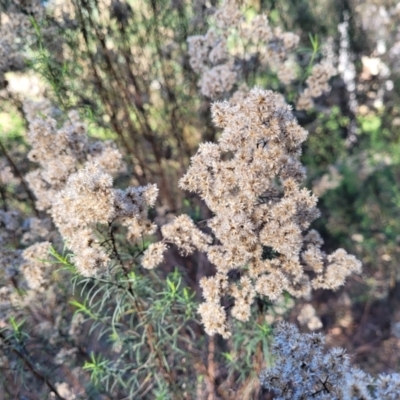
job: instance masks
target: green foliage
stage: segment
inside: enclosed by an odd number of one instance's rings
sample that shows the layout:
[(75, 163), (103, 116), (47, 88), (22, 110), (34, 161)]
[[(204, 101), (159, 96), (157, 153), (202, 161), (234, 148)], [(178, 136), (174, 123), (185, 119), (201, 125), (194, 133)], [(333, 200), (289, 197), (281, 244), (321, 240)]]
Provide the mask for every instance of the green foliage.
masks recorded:
[(308, 169), (308, 178), (313, 181), (316, 176), (320, 175), (326, 172), (329, 165), (334, 165), (345, 157), (346, 151), (344, 136), (349, 125), (349, 118), (343, 115), (338, 106), (333, 106), (328, 113), (318, 113), (315, 124), (316, 126), (315, 130), (311, 131), (308, 138), (304, 146), (302, 160)]
[(90, 361), (86, 361), (82, 369), (89, 371), (91, 375), (91, 379), (97, 387), (100, 383), (100, 382), (107, 378), (107, 376), (109, 373), (109, 363), (107, 360), (103, 360), (101, 356), (96, 357), (92, 352), (90, 357)]
[(24, 138), (24, 134), (25, 126), (23, 118), (14, 110), (10, 110), (6, 109), (0, 113), (0, 139), (2, 143), (7, 146), (14, 146), (22, 144), (25, 144)]
[[(82, 287), (81, 293), (83, 301), (73, 300), (69, 303), (76, 308), (75, 313), (81, 313), (90, 320), (92, 340), (100, 341), (102, 337), (107, 337), (102, 353), (95, 356), (91, 355), (84, 368), (91, 373), (91, 379), (102, 392), (117, 390), (122, 393), (127, 391), (132, 399), (143, 391), (148, 392), (150, 384), (153, 398), (171, 392), (169, 376), (172, 372), (172, 366), (176, 367), (176, 362), (166, 358), (167, 354), (177, 357), (185, 357), (188, 338), (181, 333), (188, 329), (188, 321), (194, 321), (196, 305), (193, 294), (189, 288), (184, 286), (181, 274), (176, 270), (164, 279), (160, 279), (156, 274), (145, 275), (131, 270), (127, 277), (119, 276), (115, 279), (101, 279), (93, 278), (81, 280), (76, 285)], [(160, 376), (155, 376), (154, 371), (161, 369)]]

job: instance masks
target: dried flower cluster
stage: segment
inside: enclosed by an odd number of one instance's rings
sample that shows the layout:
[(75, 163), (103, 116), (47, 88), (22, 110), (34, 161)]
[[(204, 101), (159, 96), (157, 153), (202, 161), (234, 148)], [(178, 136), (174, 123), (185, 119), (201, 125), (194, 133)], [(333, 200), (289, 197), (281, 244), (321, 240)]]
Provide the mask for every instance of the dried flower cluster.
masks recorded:
[[(280, 81), (285, 85), (289, 85), (297, 78), (299, 68), (295, 52), (299, 43), (299, 36), (291, 32), (284, 32), (280, 29), (271, 27), (265, 15), (259, 15), (247, 21), (234, 0), (225, 0), (213, 16), (211, 27), (205, 35), (190, 36), (188, 40), (190, 64), (194, 71), (200, 75), (199, 86), (202, 94), (214, 100), (224, 98), (237, 97), (242, 98), (243, 92), (248, 93), (248, 89), (245, 84), (248, 74), (254, 67), (254, 63), (259, 63), (258, 69), (267, 69), (275, 73)], [(298, 109), (307, 110), (314, 106), (313, 99), (329, 89), (328, 82), (335, 72), (330, 59), (324, 61), (314, 66), (310, 76), (307, 80), (308, 87), (301, 93), (297, 103)], [(229, 44), (234, 41), (235, 47)]]
[[(203, 233), (188, 216), (183, 215), (162, 227), (163, 241), (150, 245), (143, 255), (142, 266), (151, 270), (162, 262), (168, 243), (175, 244), (185, 256), (196, 251), (207, 252), (208, 260), (217, 267), (217, 275), (201, 280), (205, 302), (198, 307), (208, 334), (219, 333), (225, 337), (230, 336), (226, 312), (221, 300), (228, 295), (234, 299), (231, 316), (245, 322), (251, 316), (251, 307), (256, 296), (265, 296), (271, 301), (277, 301), (285, 291), (296, 297), (309, 297), (313, 288), (337, 289), (351, 273), (360, 272), (360, 263), (341, 249), (328, 256), (321, 249), (323, 242), (316, 231), (304, 232), (319, 214), (316, 206), (317, 198), (300, 186), (305, 177), (305, 171), (300, 162), (301, 146), (308, 133), (298, 125), (292, 114), (289, 106), (283, 104), (278, 94), (254, 88), (240, 104), (215, 103), (212, 110), (215, 124), (223, 129), (219, 143), (202, 143), (187, 173), (180, 181), (181, 187), (199, 194), (215, 216), (206, 223), (214, 235)], [(28, 138), (33, 147), (28, 156), (42, 167), (29, 173), (26, 178), (38, 200), (38, 208), (49, 212), (62, 237), (75, 255), (75, 265), (82, 275), (90, 276), (107, 271), (116, 249), (102, 245), (104, 241), (96, 233), (97, 226), (102, 225), (111, 231), (114, 221), (127, 227), (127, 238), (132, 241), (155, 232), (156, 226), (147, 218), (147, 209), (155, 204), (158, 191), (155, 185), (122, 190), (113, 188), (113, 179), (109, 172), (116, 172), (120, 167), (122, 157), (117, 150), (100, 142), (90, 144), (86, 134), (86, 129), (75, 112), (69, 113), (67, 121), (59, 129), (55, 119), (35, 117), (38, 108), (49, 114), (53, 112), (46, 103), (25, 106), (30, 126)], [(25, 250), (30, 267), (23, 270), (31, 287), (39, 287), (44, 272), (31, 261), (35, 248)], [(240, 273), (239, 282), (231, 281), (229, 273), (234, 270)], [(33, 245), (42, 248), (46, 243)]]
[(77, 398), (73, 391), (66, 382), (61, 382), (63, 383), (56, 383), (56, 387), (58, 391), (59, 394), (66, 400), (76, 400)]
[[(75, 255), (75, 265), (83, 276), (91, 276), (97, 273), (104, 272), (110, 261), (109, 252), (101, 246), (101, 242), (94, 232), (97, 223), (110, 226), (116, 221), (127, 227), (127, 238), (134, 241), (144, 235), (155, 232), (155, 225), (147, 219), (147, 209), (154, 205), (158, 191), (154, 184), (136, 188), (130, 187), (125, 190), (114, 189), (112, 174), (118, 172), (122, 165), (122, 156), (118, 150), (108, 142), (89, 142), (85, 125), (80, 121), (77, 112), (71, 111), (61, 128), (57, 128), (57, 120), (51, 117), (54, 112), (47, 102), (25, 104), (25, 112), (29, 122), (28, 142), (33, 146), (28, 155), (29, 159), (40, 164), (39, 168), (27, 174), (26, 179), (37, 199), (37, 209), (47, 211), (53, 216), (53, 221), (69, 247)], [(47, 118), (38, 117), (39, 113), (44, 114)]]
[(297, 102), (296, 108), (300, 110), (307, 110), (313, 108), (314, 104), (313, 98), (319, 97), (325, 92), (327, 92), (330, 88), (328, 83), (330, 78), (336, 74), (336, 70), (333, 66), (329, 61), (324, 61), (312, 67), (311, 75), (307, 78), (306, 82), (308, 86), (301, 94)]
[[(4, 282), (3, 293), (12, 293), (13, 289), (12, 280), (21, 272), (26, 284), (28, 290), (33, 297), (33, 292), (43, 291), (45, 285), (43, 284), (47, 279), (52, 270), (49, 265), (44, 262), (48, 259), (50, 244), (47, 240), (53, 238), (50, 232), (51, 224), (48, 218), (41, 219), (33, 217), (28, 218), (24, 217), (21, 213), (15, 210), (6, 211), (0, 210), (0, 224), (2, 228), (0, 231), (0, 261), (3, 267), (0, 273), (0, 282)], [(7, 303), (15, 303), (15, 295), (7, 299)], [(18, 249), (19, 245), (31, 245), (23, 250)]]
[[(257, 6), (233, 0), (185, 2), (174, 0), (166, 10), (157, 2), (138, 4), (124, 0), (67, 2), (35, 0), (5, 0), (0, 7), (0, 98), (4, 101), (0, 117), (11, 134), (1, 138), (0, 181), (0, 355), (0, 391), (6, 398), (33, 396), (76, 400), (90, 397), (131, 398), (175, 397), (190, 398), (252, 398), (261, 393), (254, 370), (259, 373), (266, 363), (259, 351), (270, 347), (269, 327), (284, 319), (300, 296), (307, 301), (298, 314), (298, 322), (312, 331), (323, 326), (310, 302), (313, 289), (338, 289), (352, 273), (361, 273), (361, 262), (341, 248), (326, 255), (321, 236), (310, 225), (319, 215), (316, 197), (337, 186), (341, 178), (334, 167), (315, 184), (313, 194), (303, 187), (306, 172), (300, 160), (302, 144), (309, 134), (299, 125), (285, 99), (299, 111), (315, 107), (314, 100), (329, 90), (329, 80), (335, 73), (333, 56), (323, 52), (312, 36), (313, 53), (305, 48), (303, 24), (279, 6), (279, 18), (296, 27), (296, 34), (275, 27), (275, 16), (253, 16)], [(261, 372), (261, 384), (282, 399), (398, 399), (400, 391), (400, 375), (380, 375), (376, 380), (351, 365), (343, 349), (324, 350), (324, 337), (315, 334), (303, 335), (293, 326), (283, 322), (278, 328), (273, 351), (278, 360), (274, 368)], [(91, 113), (91, 123), (117, 138), (125, 153), (121, 153), (112, 142), (92, 140), (77, 111), (63, 112), (47, 101), (23, 103), (25, 72), (62, 103), (63, 110), (74, 105)], [(351, 299), (345, 292), (336, 303), (339, 307), (337, 335), (347, 333), (354, 318), (350, 311)], [(213, 142), (202, 143), (179, 187), (195, 194), (189, 199), (175, 195), (177, 177), (181, 175), (202, 136)], [(196, 118), (199, 110), (205, 117), (208, 100), (195, 98), (196, 83), (203, 95), (214, 101), (228, 99), (211, 106), (216, 129)], [(200, 329), (193, 330), (196, 310), (208, 335), (219, 334), (228, 341), (209, 340), (206, 361)], [(25, 141), (18, 136), (24, 119), (28, 122), (29, 163), (24, 158)], [(351, 236), (360, 252), (369, 238), (363, 230)], [(190, 64), (197, 75), (187, 72), (186, 39), (189, 31), (206, 33), (188, 38)], [(282, 94), (256, 88), (250, 91), (251, 84), (271, 82)], [(378, 255), (385, 264), (396, 253), (383, 245)], [(350, 106), (350, 115), (342, 121), (357, 120), (358, 109)], [(192, 210), (194, 216), (174, 214), (183, 206)], [(72, 264), (76, 267), (72, 281), (79, 293), (70, 290)], [(195, 293), (202, 288), (203, 302), (199, 305)], [(309, 122), (316, 116), (297, 113)], [(392, 335), (399, 337), (395, 324), (392, 320)], [(340, 29), (348, 30), (346, 14)], [(393, 90), (394, 81), (387, 81), (387, 91)], [(183, 272), (169, 273), (176, 264)], [(149, 271), (164, 263), (158, 274)], [(382, 348), (398, 342), (384, 341)], [(184, 261), (175, 252), (191, 257)], [(368, 92), (357, 84), (359, 94)], [(149, 213), (158, 200), (160, 207)], [(193, 272), (185, 268), (196, 263)], [(160, 240), (154, 240), (158, 227)], [(134, 161), (126, 166), (123, 159)], [(345, 126), (341, 121), (335, 131)]]
[[(39, 163), (41, 168), (32, 171), (26, 175), (26, 179), (37, 199), (36, 207), (40, 210), (46, 210), (50, 209), (54, 200), (56, 193), (64, 187), (69, 176), (77, 170), (85, 161), (94, 160), (112, 174), (116, 172), (121, 168), (122, 155), (109, 143), (99, 142), (90, 143), (88, 139), (85, 125), (79, 119), (77, 111), (70, 111), (67, 119), (61, 128), (57, 128), (57, 120), (51, 117), (51, 113), (55, 113), (47, 102), (35, 103), (31, 102), (24, 105), (24, 110), (29, 122), (28, 141), (32, 148), (28, 155), (29, 160)], [(47, 118), (40, 117), (40, 113)]]
[(50, 246), (51, 248), (51, 243), (47, 242), (35, 243), (37, 244), (32, 245), (23, 251), (22, 256), (25, 261), (21, 269), (27, 281), (28, 286), (32, 289), (39, 289), (43, 283), (47, 274), (51, 270), (46, 263), (49, 256)]
[[(305, 170), (300, 161), (301, 145), (307, 137), (307, 132), (299, 126), (288, 106), (278, 107), (279, 98), (275, 93), (255, 88), (241, 104), (233, 105), (227, 102), (213, 104), (212, 112), (215, 124), (224, 129), (217, 143), (203, 143), (193, 158), (188, 172), (180, 181), (181, 188), (198, 193), (215, 215), (207, 223), (215, 238), (202, 232), (187, 216), (181, 216), (161, 229), (165, 240), (174, 243), (185, 254), (192, 253), (196, 249), (207, 253), (208, 258), (217, 268), (216, 276), (205, 278), (201, 281), (205, 302), (200, 305), (199, 311), (208, 334), (219, 333), (225, 337), (230, 336), (226, 312), (220, 300), (228, 294), (234, 298), (233, 316), (243, 321), (249, 320), (251, 306), (256, 295), (266, 296), (270, 301), (276, 301), (285, 290), (295, 297), (309, 297), (313, 288), (337, 289), (351, 273), (360, 273), (361, 263), (341, 249), (328, 256), (321, 249), (323, 241), (315, 230), (304, 233), (319, 213), (316, 207), (317, 198), (301, 185), (305, 178)], [(240, 271), (240, 282), (230, 282), (229, 275), (231, 271)]]
[(25, 66), (23, 50), (33, 32), (33, 27), (28, 15), (34, 15), (38, 19), (43, 12), (43, 8), (40, 1), (30, 1), (26, 4), (22, 5), (20, 1), (14, 0), (9, 3), (7, 13), (0, 9), (0, 90), (6, 86), (6, 80), (4, 75), (9, 72), (21, 71)]
[[(17, 319), (27, 319), (26, 311), (27, 307), (33, 315), (41, 315), (50, 314), (54, 311), (53, 315), (60, 315), (59, 311), (62, 306), (60, 289), (53, 279), (54, 267), (50, 251), (51, 245), (50, 240), (54, 243), (57, 236), (49, 218), (27, 217), (22, 211), (0, 211), (0, 223), (2, 227), (0, 234), (0, 259), (3, 267), (0, 271), (0, 327), (8, 326), (10, 315)], [(52, 341), (56, 338), (59, 326), (59, 318), (53, 318), (51, 323), (46, 319), (35, 325), (35, 332), (45, 335), (47, 341)], [(29, 245), (24, 250), (20, 248)]]
[(336, 167), (332, 165), (328, 167), (328, 172), (319, 179), (313, 182), (313, 186), (312, 190), (315, 195), (319, 197), (323, 196), (327, 191), (337, 188), (340, 184), (343, 178)]
[[(217, 99), (231, 92), (236, 82), (242, 80), (249, 62), (258, 59), (263, 67), (268, 67), (277, 73), (282, 82), (289, 83), (296, 78), (296, 68), (289, 54), (298, 44), (299, 38), (296, 34), (271, 28), (265, 16), (256, 16), (249, 22), (244, 18), (235, 1), (225, 0), (221, 6), (214, 14), (212, 26), (205, 35), (192, 36), (188, 38), (190, 63), (194, 71), (202, 75), (199, 84), (202, 94), (213, 99)], [(235, 33), (241, 40), (235, 40), (236, 46), (231, 50), (228, 44), (229, 40)]]
[(327, 351), (324, 348), (324, 336), (320, 334), (301, 334), (295, 326), (282, 321), (275, 330), (274, 342), (272, 350), (276, 357), (276, 363), (274, 367), (263, 371), (260, 377), (262, 386), (275, 392), (279, 400), (307, 399), (342, 400), (360, 399), (369, 400), (377, 399), (382, 400), (396, 400), (400, 392), (400, 374), (381, 374), (375, 379), (356, 367), (352, 367), (344, 350), (340, 348), (334, 348)]
[(316, 330), (322, 328), (322, 322), (318, 316), (317, 317), (316, 311), (312, 305), (310, 304), (305, 304), (302, 308), (299, 314), (297, 319), (301, 325), (307, 325), (308, 329), (312, 330)]
[(142, 236), (154, 233), (156, 226), (147, 219), (147, 209), (154, 205), (158, 191), (155, 185), (149, 185), (137, 188), (130, 187), (125, 190), (114, 189), (112, 176), (104, 171), (97, 163), (88, 162), (83, 169), (71, 175), (67, 181), (65, 189), (58, 193), (52, 208), (53, 219), (60, 232), (75, 255), (74, 261), (77, 268), (82, 275), (89, 276), (104, 272), (111, 259), (99, 241), (94, 232), (97, 224), (103, 224), (112, 227), (113, 222), (118, 221), (128, 228), (128, 239), (134, 241)]

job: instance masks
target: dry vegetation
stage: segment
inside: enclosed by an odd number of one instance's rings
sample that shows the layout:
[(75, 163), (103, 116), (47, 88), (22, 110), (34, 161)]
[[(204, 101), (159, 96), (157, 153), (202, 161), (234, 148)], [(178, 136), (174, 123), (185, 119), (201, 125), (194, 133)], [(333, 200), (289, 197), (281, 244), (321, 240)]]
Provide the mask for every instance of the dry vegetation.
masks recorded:
[(8, 0), (0, 3), (0, 400), (173, 399), (330, 399), (356, 400), (400, 398), (400, 270), (398, 266), (400, 247), (400, 63), (400, 6), (388, 0), (300, 1), (70, 0), (66, 1)]

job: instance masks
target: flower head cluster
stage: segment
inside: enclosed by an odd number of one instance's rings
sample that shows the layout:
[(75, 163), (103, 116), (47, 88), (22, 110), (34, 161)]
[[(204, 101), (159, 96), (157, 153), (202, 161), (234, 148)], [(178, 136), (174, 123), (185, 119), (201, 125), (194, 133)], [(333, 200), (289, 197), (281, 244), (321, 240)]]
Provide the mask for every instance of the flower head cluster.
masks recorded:
[[(208, 334), (220, 333), (225, 337), (229, 336), (225, 310), (221, 304), (221, 298), (229, 294), (236, 301), (231, 314), (242, 321), (249, 319), (251, 305), (256, 295), (265, 296), (272, 301), (277, 301), (285, 290), (295, 297), (308, 297), (313, 287), (335, 289), (342, 285), (349, 274), (360, 271), (360, 262), (340, 248), (329, 257), (321, 251), (322, 240), (316, 231), (304, 232), (319, 214), (316, 206), (317, 198), (301, 185), (305, 178), (305, 170), (300, 161), (301, 145), (307, 137), (307, 132), (299, 126), (288, 106), (279, 107), (279, 98), (275, 93), (255, 88), (242, 103), (235, 105), (226, 102), (213, 104), (212, 112), (215, 124), (224, 129), (217, 143), (203, 143), (192, 160), (190, 168), (180, 182), (182, 188), (200, 194), (214, 215), (207, 223), (214, 236), (206, 235), (186, 216), (182, 216), (162, 228), (164, 239), (177, 245), (185, 255), (196, 249), (207, 253), (208, 258), (217, 268), (216, 276), (205, 278), (201, 281), (205, 302), (198, 308)], [(240, 272), (240, 281), (232, 283), (229, 278), (231, 270)]]
[(74, 392), (74, 390), (65, 382), (61, 382), (63, 383), (56, 383), (55, 385), (59, 394), (65, 399), (68, 400), (75, 400), (78, 398), (77, 397)]
[[(0, 280), (4, 278), (8, 280), (18, 274), (17, 270), (22, 270), (28, 285), (32, 289), (38, 289), (48, 272), (41, 261), (47, 259), (50, 243), (48, 242), (36, 243), (36, 242), (48, 239), (50, 235), (49, 228), (49, 219), (41, 219), (33, 217), (29, 218), (24, 218), (22, 213), (16, 210), (0, 211), (0, 261), (3, 266), (0, 275)], [(25, 245), (32, 245), (23, 251), (18, 248), (20, 244)]]
[(320, 96), (330, 88), (328, 83), (330, 78), (336, 74), (336, 70), (330, 62), (324, 61), (320, 63), (315, 65), (311, 71), (311, 75), (307, 78), (306, 82), (308, 86), (300, 95), (297, 102), (297, 109), (302, 110), (307, 110), (313, 108), (314, 105), (313, 98), (316, 98)]
[(323, 196), (327, 191), (337, 188), (340, 184), (343, 178), (343, 177), (335, 166), (332, 165), (328, 167), (328, 172), (324, 174), (321, 178), (318, 179), (313, 182), (313, 187), (312, 189), (313, 193), (319, 197)]
[[(202, 94), (212, 99), (218, 99), (230, 92), (237, 81), (242, 79), (246, 64), (258, 58), (263, 66), (268, 66), (278, 73), (283, 82), (289, 83), (296, 78), (295, 69), (290, 61), (289, 52), (296, 48), (300, 38), (294, 33), (282, 32), (278, 29), (271, 29), (266, 16), (257, 16), (247, 23), (235, 1), (231, 0), (225, 0), (219, 9), (214, 13), (212, 26), (205, 35), (192, 36), (188, 38), (190, 63), (194, 71), (201, 74), (199, 85)], [(236, 45), (234, 50), (229, 49), (228, 42), (232, 34), (238, 34), (244, 44), (242, 48)]]
[(91, 276), (103, 272), (110, 261), (110, 257), (102, 247), (94, 232), (96, 225), (101, 224), (111, 226), (116, 219), (128, 228), (128, 238), (135, 241), (142, 235), (154, 233), (155, 227), (147, 218), (147, 209), (155, 203), (158, 191), (155, 185), (137, 188), (130, 187), (125, 190), (114, 189), (112, 176), (104, 171), (98, 163), (88, 162), (84, 168), (73, 174), (68, 179), (64, 189), (57, 194), (51, 210), (54, 222), (68, 245), (75, 255), (75, 265), (83, 276)]
[[(127, 227), (127, 239), (134, 241), (143, 235), (155, 232), (155, 226), (147, 217), (148, 207), (154, 206), (158, 193), (157, 185), (149, 185), (141, 187), (130, 187), (124, 190), (114, 189), (112, 174), (118, 172), (122, 165), (122, 154), (109, 142), (90, 142), (86, 131), (86, 127), (80, 120), (77, 112), (71, 111), (63, 125), (58, 128), (56, 119), (52, 118), (56, 114), (46, 101), (41, 103), (26, 103), (25, 112), (29, 122), (28, 142), (33, 146), (28, 155), (31, 161), (38, 162), (41, 167), (26, 174), (26, 179), (37, 199), (37, 208), (46, 211), (52, 215), (53, 221), (69, 247), (75, 255), (75, 264), (82, 275), (91, 276), (104, 270), (110, 261), (109, 252), (104, 249), (95, 233), (95, 229), (98, 224), (111, 226), (115, 220)], [(47, 118), (42, 118), (37, 115), (44, 114)]]
[(166, 244), (162, 242), (157, 242), (159, 243), (153, 243), (149, 245), (149, 246), (144, 253), (142, 260), (142, 266), (147, 269), (152, 269), (156, 267), (163, 262), (164, 258), (164, 253), (167, 249), (167, 245)]
[(183, 255), (191, 255), (195, 250), (206, 251), (209, 245), (212, 241), (212, 237), (200, 231), (188, 215), (182, 215), (178, 217), (171, 223), (164, 225), (161, 229), (164, 238), (178, 246), (178, 247)]
[[(48, 240), (53, 236), (49, 230), (52, 229), (51, 223), (49, 218), (40, 219), (35, 217), (31, 217), (27, 218), (21, 210), (12, 210), (0, 210), (0, 263), (2, 267), (0, 270), (0, 308), (7, 311), (15, 307), (19, 310), (23, 302), (21, 294), (15, 290), (15, 285), (17, 284), (24, 288), (24, 296), (31, 300), (46, 297), (45, 292), (49, 290), (49, 279), (54, 269), (49, 261), (50, 257), (50, 248), (51, 244)], [(4, 316), (0, 315), (0, 324)], [(30, 245), (22, 250), (26, 245)]]
[(45, 280), (47, 273), (51, 271), (51, 270), (46, 263), (49, 257), (49, 253), (51, 244), (48, 242), (40, 242), (32, 245), (23, 251), (22, 255), (24, 262), (21, 269), (27, 282), (29, 289), (39, 289)]
[(308, 329), (312, 330), (316, 330), (322, 328), (322, 322), (319, 318), (316, 313), (316, 311), (312, 305), (310, 304), (305, 304), (302, 308), (298, 316), (298, 320), (301, 325), (307, 325)]
[(371, 400), (375, 399), (384, 400), (392, 400), (397, 399), (400, 392), (400, 374), (394, 374), (389, 375), (381, 374), (375, 379), (356, 367), (352, 367), (344, 350), (340, 348), (335, 348), (325, 351), (324, 346), (324, 337), (320, 334), (301, 334), (295, 326), (285, 322), (281, 322), (276, 329), (274, 335), (275, 339), (272, 350), (276, 358), (275, 366), (262, 372), (260, 378), (261, 384), (264, 388), (274, 391), (277, 395), (277, 399), (284, 400), (300, 399), (341, 400), (360, 399)]
[[(248, 71), (254, 70), (257, 62), (257, 70), (266, 69), (273, 72), (284, 85), (289, 85), (298, 78), (299, 62), (296, 52), (301, 37), (292, 32), (284, 32), (279, 28), (274, 28), (270, 26), (268, 19), (265, 15), (259, 15), (249, 19), (241, 12), (237, 3), (233, 0), (224, 0), (213, 16), (210, 27), (206, 34), (188, 37), (188, 48), (190, 64), (194, 71), (200, 75), (199, 86), (202, 94), (214, 100), (239, 97), (241, 98), (247, 78)], [(306, 81), (308, 86), (300, 95), (297, 102), (297, 109), (302, 110), (311, 109), (314, 105), (313, 98), (318, 97), (329, 89), (328, 81), (335, 73), (331, 57), (326, 57), (323, 61), (313, 67), (310, 77)], [(228, 45), (234, 40), (235, 46)]]
[(67, 119), (61, 128), (57, 128), (57, 120), (49, 116), (41, 118), (37, 112), (42, 112), (48, 115), (54, 111), (45, 101), (40, 103), (26, 103), (24, 109), (29, 122), (28, 141), (32, 148), (27, 157), (32, 161), (39, 163), (41, 168), (32, 171), (26, 175), (26, 179), (37, 199), (36, 207), (40, 210), (46, 210), (50, 209), (54, 200), (56, 193), (64, 187), (69, 176), (76, 171), (78, 167), (88, 160), (94, 160), (112, 174), (121, 168), (122, 155), (108, 142), (98, 142), (90, 143), (87, 136), (86, 127), (80, 120), (77, 111), (70, 111)]

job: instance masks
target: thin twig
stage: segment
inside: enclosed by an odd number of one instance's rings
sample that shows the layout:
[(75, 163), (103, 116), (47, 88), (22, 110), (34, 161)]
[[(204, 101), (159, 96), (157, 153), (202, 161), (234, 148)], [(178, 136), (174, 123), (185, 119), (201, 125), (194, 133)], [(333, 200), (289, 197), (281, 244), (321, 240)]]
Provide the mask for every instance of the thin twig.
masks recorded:
[(31, 201), (34, 213), (38, 218), (39, 214), (39, 213), (35, 205), (35, 199), (25, 180), (23, 176), (7, 151), (4, 145), (3, 145), (0, 140), (0, 148), (10, 165), (19, 179), (27, 194), (30, 201)]
[(4, 332), (0, 332), (0, 337), (6, 345), (10, 346), (12, 350), (20, 359), (24, 361), (29, 370), (39, 379), (43, 381), (48, 387), (59, 399), (64, 400), (68, 400), (61, 396), (55, 386), (51, 382), (46, 375), (45, 375), (36, 367), (34, 362), (31, 358), (25, 347), (21, 344), (16, 346), (12, 343), (10, 339), (5, 336)]

